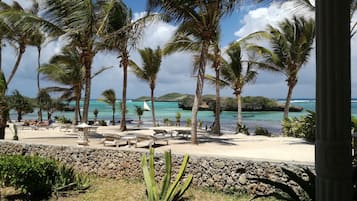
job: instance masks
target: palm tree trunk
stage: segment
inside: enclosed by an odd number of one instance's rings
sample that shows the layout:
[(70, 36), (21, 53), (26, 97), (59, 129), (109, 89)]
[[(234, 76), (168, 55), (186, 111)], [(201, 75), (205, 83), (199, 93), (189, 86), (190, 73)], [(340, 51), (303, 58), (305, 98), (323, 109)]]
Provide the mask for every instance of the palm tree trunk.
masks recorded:
[(122, 59), (121, 61), (123, 69), (123, 81), (122, 98), (121, 118), (120, 125), (120, 130), (123, 131), (127, 130), (126, 125), (126, 97), (127, 91), (127, 77), (128, 59), (129, 59), (128, 56), (127, 52), (123, 52), (122, 55)]
[(112, 106), (112, 120), (113, 124), (111, 125), (115, 125), (115, 102)]
[(8, 87), (15, 74), (18, 68), (21, 61), (23, 55), (25, 51), (25, 46), (20, 45), (20, 51), (16, 61), (14, 65), (11, 73), (6, 83), (7, 83), (7, 85)]
[(92, 57), (92, 53), (86, 53), (89, 55), (85, 55), (85, 93), (83, 111), (83, 115), (82, 122), (86, 122), (85, 123), (88, 121), (89, 105), (90, 101), (91, 85), (91, 71)]
[(215, 83), (216, 87), (216, 96), (215, 113), (215, 123), (213, 129), (213, 133), (219, 135), (220, 135), (220, 115), (221, 111), (220, 96), (220, 72), (218, 67), (215, 67), (216, 77)]
[(156, 127), (156, 120), (155, 115), (154, 100), (154, 88), (151, 88), (151, 107), (153, 122), (153, 127)]
[(198, 144), (197, 135), (197, 115), (201, 101), (205, 76), (206, 59), (208, 50), (209, 42), (210, 41), (204, 40), (202, 46), (200, 58), (200, 62), (198, 72), (196, 91), (193, 105), (192, 110), (192, 122), (191, 127), (192, 143), (194, 144)]
[(296, 83), (295, 81), (295, 84), (293, 83), (288, 84), (288, 88), (289, 87), (287, 96), (284, 108), (284, 114), (283, 118), (286, 119), (284, 118), (288, 118), (289, 109), (291, 100), (292, 94), (293, 89)]
[(2, 69), (2, 43), (3, 45), (2, 40), (0, 37), (0, 72)]
[(75, 105), (74, 118), (72, 122), (73, 125), (77, 125), (79, 114), (80, 116), (80, 107), (81, 91), (80, 93), (81, 87), (76, 87), (75, 90)]
[(237, 94), (236, 92), (237, 104), (237, 121), (238, 125), (242, 125), (242, 117), (241, 112), (242, 114), (241, 98), (241, 94), (239, 91)]
[[(39, 71), (40, 67), (41, 51), (41, 46), (39, 46), (37, 47), (38, 53), (38, 60), (37, 75), (37, 82), (38, 94), (39, 94), (41, 89), (40, 86), (40, 73)], [(42, 112), (42, 104), (39, 104), (39, 111), (38, 113), (39, 117), (38, 117), (41, 122), (43, 121)]]

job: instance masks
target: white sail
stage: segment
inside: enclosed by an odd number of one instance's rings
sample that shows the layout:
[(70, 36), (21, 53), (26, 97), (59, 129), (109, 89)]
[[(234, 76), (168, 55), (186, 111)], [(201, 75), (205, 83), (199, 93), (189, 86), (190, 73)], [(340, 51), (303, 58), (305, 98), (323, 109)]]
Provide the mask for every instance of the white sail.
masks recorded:
[(143, 107), (145, 111), (150, 111), (151, 110), (147, 103), (146, 102), (145, 100), (144, 103)]

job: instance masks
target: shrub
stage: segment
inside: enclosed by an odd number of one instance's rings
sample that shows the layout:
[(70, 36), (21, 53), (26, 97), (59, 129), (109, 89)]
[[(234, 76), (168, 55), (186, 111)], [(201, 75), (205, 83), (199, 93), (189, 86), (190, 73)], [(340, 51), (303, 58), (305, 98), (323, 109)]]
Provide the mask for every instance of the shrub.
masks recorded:
[(309, 111), (308, 110), (308, 114), (306, 116), (302, 117), (299, 119), (295, 117), (296, 118), (287, 118), (282, 121), (282, 129), (283, 135), (288, 136), (301, 138), (305, 138), (308, 141), (313, 142), (315, 141), (316, 125), (316, 117), (315, 112)]
[(64, 124), (68, 123), (72, 123), (71, 119), (69, 119), (64, 116), (59, 116), (61, 117), (55, 116), (55, 120), (61, 123), (65, 123)]
[(351, 118), (352, 123), (352, 127), (356, 133), (357, 131), (357, 118), (353, 116)]
[(99, 120), (98, 123), (100, 126), (107, 126), (107, 125), (106, 121), (102, 120)]
[(171, 120), (170, 122), (169, 118), (165, 118), (164, 117), (163, 122), (166, 126), (170, 126), (171, 124)]
[(242, 133), (248, 135), (250, 134), (248, 128), (247, 129), (246, 125), (237, 123), (236, 133)]
[(270, 132), (265, 128), (261, 127), (256, 127), (255, 131), (255, 135), (256, 135), (271, 136)]
[(186, 121), (186, 127), (190, 127), (191, 125), (191, 121), (192, 123), (191, 118), (187, 118)]
[(9, 155), (0, 156), (0, 182), (7, 186), (11, 186), (25, 194), (37, 198), (45, 198), (50, 196), (53, 191), (59, 191), (75, 189), (85, 189), (89, 187), (89, 181), (87, 177), (75, 173), (73, 168), (64, 165), (60, 165), (57, 161), (36, 156)]
[(50, 195), (52, 191), (52, 185), (55, 181), (57, 172), (57, 163), (53, 160), (46, 159), (36, 156), (25, 156), (16, 155), (12, 156), (4, 156), (0, 157), (0, 180), (7, 186), (12, 186), (19, 190), (23, 193), (36, 197), (45, 197)]
[(165, 152), (165, 174), (161, 183), (162, 186), (160, 190), (155, 180), (154, 155), (154, 149), (150, 147), (149, 164), (148, 163), (146, 155), (142, 155), (142, 162), (141, 162), (146, 188), (147, 196), (149, 201), (177, 201), (184, 200), (183, 197), (184, 194), (189, 187), (192, 182), (193, 176), (189, 174), (186, 180), (182, 185), (180, 185), (182, 178), (183, 180), (184, 173), (188, 163), (189, 157), (188, 155), (185, 155), (180, 169), (176, 177), (175, 181), (171, 184), (172, 170), (171, 152)]

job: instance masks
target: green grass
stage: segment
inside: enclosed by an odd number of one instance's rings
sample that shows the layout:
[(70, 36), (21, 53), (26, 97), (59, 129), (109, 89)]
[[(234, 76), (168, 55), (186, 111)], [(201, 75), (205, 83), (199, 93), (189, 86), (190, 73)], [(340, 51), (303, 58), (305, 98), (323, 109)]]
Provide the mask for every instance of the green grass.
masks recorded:
[[(54, 195), (49, 201), (79, 201), (77, 200), (86, 201), (127, 201), (146, 201), (145, 190), (145, 186), (143, 181), (124, 180), (120, 180), (99, 178), (91, 178), (91, 187), (87, 191), (83, 193), (75, 192), (60, 193), (58, 199)], [(218, 192), (214, 192), (207, 190), (192, 187), (186, 192), (185, 197), (190, 201), (246, 201), (250, 200), (253, 196), (243, 195), (229, 195)], [(2, 190), (0, 187), (1, 191), (1, 195), (0, 200), (7, 200), (5, 196), (10, 196), (14, 197), (17, 192), (12, 189), (7, 188)], [(266, 199), (258, 199), (255, 201), (274, 201), (277, 199), (271, 198)]]

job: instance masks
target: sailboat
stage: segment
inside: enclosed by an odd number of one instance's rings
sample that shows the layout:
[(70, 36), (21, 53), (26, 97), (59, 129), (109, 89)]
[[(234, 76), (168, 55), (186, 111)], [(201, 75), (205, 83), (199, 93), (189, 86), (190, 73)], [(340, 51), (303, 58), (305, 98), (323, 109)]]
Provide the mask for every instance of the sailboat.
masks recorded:
[(146, 104), (146, 100), (145, 102), (144, 100), (143, 107), (145, 111), (150, 111), (151, 110), (147, 103)]

